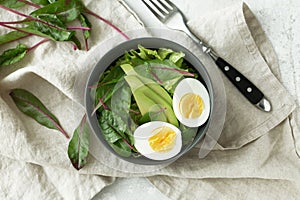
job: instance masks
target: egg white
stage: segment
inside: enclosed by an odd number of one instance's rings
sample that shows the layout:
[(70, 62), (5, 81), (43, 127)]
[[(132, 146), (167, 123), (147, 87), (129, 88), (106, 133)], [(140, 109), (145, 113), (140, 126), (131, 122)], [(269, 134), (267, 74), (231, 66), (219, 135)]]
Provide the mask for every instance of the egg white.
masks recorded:
[[(173, 97), (173, 108), (175, 115), (180, 122), (185, 125), (189, 127), (198, 127), (204, 124), (207, 120), (209, 116), (210, 112), (210, 100), (209, 95), (206, 89), (202, 83), (198, 80), (193, 78), (185, 78), (176, 86)], [(200, 116), (196, 118), (192, 119), (185, 118), (181, 113), (179, 107), (180, 101), (182, 97), (189, 93), (191, 93), (199, 95), (202, 99), (204, 104), (204, 108)]]
[[(182, 146), (182, 142), (181, 131), (175, 126), (169, 123), (160, 121), (153, 121), (144, 124), (140, 126), (135, 130), (134, 134), (135, 148), (144, 156), (150, 159), (155, 160), (165, 160), (173, 157), (178, 154), (181, 150)], [(170, 151), (166, 152), (157, 152), (153, 150), (149, 144), (148, 140), (153, 134), (154, 136), (153, 130), (165, 126), (166, 126), (172, 129), (176, 134), (175, 144), (173, 148)]]

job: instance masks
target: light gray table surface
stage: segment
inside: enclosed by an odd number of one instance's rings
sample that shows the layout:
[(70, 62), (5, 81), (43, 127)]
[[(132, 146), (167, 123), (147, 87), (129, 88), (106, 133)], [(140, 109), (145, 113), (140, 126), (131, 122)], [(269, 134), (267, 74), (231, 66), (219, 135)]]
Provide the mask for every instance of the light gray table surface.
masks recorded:
[[(298, 110), (300, 106), (300, 22), (300, 0), (245, 0), (260, 22), (262, 26), (273, 45), (278, 57), (283, 84), (292, 95), (293, 95), (297, 102)], [(119, 178), (115, 183), (99, 192), (93, 199), (98, 200), (102, 199), (109, 200), (131, 200), (140, 199), (147, 200), (149, 199), (164, 200), (168, 199), (154, 187), (144, 178)], [(185, 13), (187, 18), (193, 18), (198, 12), (207, 13), (241, 1), (242, 0), (215, 0), (211, 1), (205, 0), (191, 0), (187, 1), (177, 0), (173, 0), (181, 9)], [(152, 18), (141, 18), (147, 21), (144, 25), (155, 26), (160, 26), (160, 24)], [(300, 121), (299, 113), (298, 111), (297, 121)]]

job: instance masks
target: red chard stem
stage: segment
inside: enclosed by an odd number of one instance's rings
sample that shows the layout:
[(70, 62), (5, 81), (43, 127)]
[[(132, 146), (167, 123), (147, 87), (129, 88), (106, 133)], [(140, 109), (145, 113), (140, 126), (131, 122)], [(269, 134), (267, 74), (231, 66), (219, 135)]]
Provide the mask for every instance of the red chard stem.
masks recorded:
[(32, 51), (34, 49), (40, 45), (50, 40), (51, 39), (44, 39), (42, 40), (28, 49), (28, 52)]
[(68, 30), (91, 30), (91, 28), (86, 27), (82, 27), (78, 26), (80, 27), (68, 27)]

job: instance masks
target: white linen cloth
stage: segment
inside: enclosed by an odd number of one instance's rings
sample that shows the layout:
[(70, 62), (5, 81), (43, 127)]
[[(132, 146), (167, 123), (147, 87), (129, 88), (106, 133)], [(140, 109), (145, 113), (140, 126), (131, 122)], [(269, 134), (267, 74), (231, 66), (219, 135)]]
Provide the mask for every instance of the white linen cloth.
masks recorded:
[[(300, 189), (300, 177), (299, 140), (300, 133), (294, 118), (295, 103), (280, 82), (276, 58), (272, 47), (257, 21), (246, 5), (239, 4), (199, 18), (189, 21), (189, 25), (195, 33), (203, 38), (225, 59), (238, 69), (264, 92), (272, 104), (274, 110), (270, 113), (261, 112), (247, 101), (224, 76), (228, 110), (224, 129), (216, 147), (205, 159), (198, 160), (199, 149), (195, 148), (186, 155), (171, 165), (156, 172), (144, 174), (129, 174), (106, 167), (90, 156), (87, 165), (78, 172), (71, 166), (67, 156), (67, 141), (58, 131), (46, 129), (18, 111), (8, 94), (11, 89), (19, 87), (29, 90), (41, 99), (44, 103), (59, 119), (63, 127), (71, 134), (79, 122), (84, 113), (81, 96), (74, 91), (74, 84), (91, 70), (92, 65), (81, 65), (88, 59), (95, 63), (99, 59), (94, 49), (104, 40), (116, 34), (111, 28), (95, 19), (90, 18), (94, 25), (90, 51), (73, 51), (69, 44), (49, 42), (42, 45), (21, 62), (11, 66), (0, 68), (0, 142), (0, 174), (2, 175), (0, 199), (90, 199), (105, 186), (112, 183), (116, 177), (145, 176), (162, 192), (172, 199), (193, 199), (197, 198), (210, 199), (256, 199), (268, 198), (279, 199), (286, 197), (297, 199)], [(92, 1), (84, 0), (85, 4), (94, 11), (113, 22), (123, 30), (131, 30), (141, 27), (134, 17), (121, 5), (116, 1)], [(0, 16), (6, 16), (5, 21), (14, 19), (15, 15), (8, 15), (1, 9)], [(35, 43), (37, 38), (23, 40), (26, 43)], [(1, 34), (7, 30), (0, 29)]]

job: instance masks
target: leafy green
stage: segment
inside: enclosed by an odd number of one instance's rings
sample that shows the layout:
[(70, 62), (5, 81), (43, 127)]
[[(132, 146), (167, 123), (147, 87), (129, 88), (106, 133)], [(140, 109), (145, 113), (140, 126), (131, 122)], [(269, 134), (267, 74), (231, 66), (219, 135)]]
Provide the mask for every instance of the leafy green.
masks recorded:
[[(32, 0), (30, 1), (36, 4), (43, 5), (48, 5), (49, 3), (49, 1), (47, 0)], [(51, 3), (51, 2), (50, 1), (50, 3)]]
[(15, 103), (19, 110), (28, 116), (32, 118), (40, 124), (50, 129), (54, 129), (59, 131), (64, 134), (67, 138), (69, 138), (68, 134), (66, 132), (62, 127), (60, 124), (59, 120), (55, 117), (55, 115), (50, 112), (38, 98), (31, 93), (23, 89), (15, 89), (10, 92), (10, 95)]
[(123, 149), (126, 153), (129, 147), (131, 153), (132, 146), (129, 144), (134, 142), (130, 140), (133, 140), (132, 133), (126, 133), (127, 129), (128, 131), (127, 125), (122, 119), (120, 116), (108, 110), (104, 110), (100, 113), (99, 120), (99, 124), (101, 128), (103, 135), (105, 139), (112, 147), (117, 153), (121, 151), (117, 147)]
[[(184, 61), (184, 53), (180, 52), (175, 52), (171, 49), (163, 48), (157, 50), (145, 48), (139, 44), (138, 50), (131, 50), (127, 52), (102, 74), (98, 83), (96, 90), (95, 100), (97, 105), (96, 109), (98, 109), (97, 116), (105, 139), (120, 156), (126, 156), (134, 155), (134, 151), (131, 145), (133, 141), (132, 134), (137, 126), (147, 122), (156, 120), (163, 121), (170, 121), (170, 115), (167, 115), (166, 108), (173, 109), (167, 105), (171, 104), (165, 96), (173, 93), (175, 87), (180, 80), (186, 76), (197, 77), (197, 72)], [(180, 128), (182, 132), (184, 145), (192, 141), (197, 133), (197, 128), (190, 128), (180, 124)], [(138, 87), (140, 82), (145, 85), (144, 80), (147, 80), (147, 87)], [(132, 95), (128, 90), (128, 83), (131, 90), (135, 90), (135, 94)], [(162, 85), (168, 92), (164, 93), (160, 92), (162, 88)], [(108, 109), (103, 109), (103, 103), (104, 101)], [(123, 83), (124, 78), (127, 83)], [(102, 101), (99, 104), (99, 98)], [(123, 70), (128, 74), (124, 74)], [(135, 74), (131, 74), (132, 70)], [(137, 96), (142, 97), (137, 99)]]
[(19, 44), (16, 48), (10, 49), (3, 52), (0, 56), (0, 66), (9, 65), (15, 63), (19, 61), (24, 57), (28, 50), (28, 47), (22, 44)]
[[(79, 17), (80, 22), (82, 27), (91, 28), (92, 28), (92, 24), (91, 23), (88, 19), (84, 14), (80, 14)], [(84, 37), (85, 39), (89, 39), (91, 31), (92, 30), (84, 30), (83, 33), (84, 33)]]
[(41, 8), (36, 10), (30, 14), (33, 17), (37, 17), (43, 14), (51, 14), (56, 15), (58, 19), (62, 21), (64, 23), (70, 22), (78, 18), (78, 17), (83, 11), (84, 7), (83, 3), (79, 0), (58, 0)]
[(99, 87), (97, 87), (96, 92), (95, 101), (96, 99), (96, 106), (98, 103), (100, 106), (98, 107), (101, 108), (101, 105), (99, 103), (99, 99), (101, 99), (103, 103), (106, 103), (112, 96), (117, 89), (118, 88), (115, 88), (116, 83), (123, 77), (124, 73), (122, 69), (117, 65), (106, 71), (102, 77), (104, 77), (98, 82)]
[(100, 126), (104, 134), (104, 136), (109, 143), (113, 143), (122, 138), (127, 139), (127, 137), (125, 131), (127, 130), (127, 126), (125, 122), (121, 119), (121, 117), (116, 114), (115, 113), (108, 110), (103, 110), (100, 115), (99, 118)]
[(127, 157), (131, 156), (132, 152), (130, 147), (122, 140), (119, 140), (114, 143), (110, 143), (110, 145), (114, 150), (117, 154), (123, 157)]
[(194, 128), (188, 127), (182, 124), (181, 123), (180, 127), (182, 138), (183, 145), (186, 145), (193, 141), (197, 133), (198, 129), (199, 128)]
[[(32, 28), (52, 38), (56, 41), (70, 41), (71, 38), (75, 35), (75, 31), (69, 31), (67, 30), (65, 25), (64, 24), (56, 15), (48, 14), (42, 14), (44, 15), (40, 15), (36, 18), (48, 22), (45, 24), (40, 22), (32, 22), (30, 23)], [(49, 24), (50, 24), (55, 27), (52, 27), (48, 25), (47, 24)], [(53, 28), (56, 27), (58, 28)]]
[(6, 34), (0, 36), (0, 45), (14, 41), (22, 38), (28, 35), (28, 34), (17, 31), (14, 31), (10, 32)]
[(78, 170), (82, 168), (86, 163), (89, 149), (89, 129), (86, 118), (85, 114), (79, 125), (75, 130), (71, 139), (68, 146), (68, 155), (71, 162), (74, 167)]
[(17, 0), (0, 0), (0, 5), (7, 6), (5, 7), (12, 8), (17, 8), (21, 7), (25, 5), (26, 4)]

